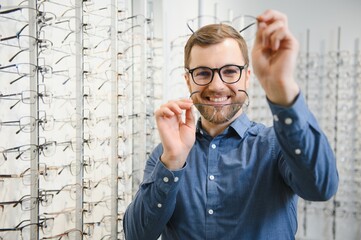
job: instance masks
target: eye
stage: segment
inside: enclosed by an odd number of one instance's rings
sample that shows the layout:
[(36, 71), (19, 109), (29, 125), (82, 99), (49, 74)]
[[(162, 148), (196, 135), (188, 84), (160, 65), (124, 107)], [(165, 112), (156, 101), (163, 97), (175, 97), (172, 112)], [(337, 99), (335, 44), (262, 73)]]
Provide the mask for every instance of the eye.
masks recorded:
[(198, 68), (200, 69), (195, 69), (194, 73), (193, 71), (193, 76), (197, 78), (207, 78), (211, 77), (212, 73), (212, 71), (208, 69), (204, 68)]
[(231, 66), (229, 66), (222, 69), (222, 75), (227, 76), (239, 74), (239, 69), (237, 67)]

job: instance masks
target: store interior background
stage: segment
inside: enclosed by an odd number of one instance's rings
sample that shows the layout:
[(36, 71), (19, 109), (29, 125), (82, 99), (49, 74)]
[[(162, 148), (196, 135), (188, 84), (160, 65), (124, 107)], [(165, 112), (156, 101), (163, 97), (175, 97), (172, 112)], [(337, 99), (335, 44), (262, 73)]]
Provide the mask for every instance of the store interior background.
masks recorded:
[[(0, 12), (18, 5), (33, 7), (23, 9), (21, 15), (0, 14), (0, 39), (12, 36), (27, 23), (31, 23), (23, 32), (25, 36), (0, 42), (0, 239), (46, 239), (51, 236), (66, 235), (71, 239), (123, 239), (122, 217), (141, 181), (143, 168), (148, 154), (159, 141), (153, 116), (154, 111), (162, 102), (189, 96), (183, 77), (183, 47), (190, 32), (186, 24), (188, 20), (201, 16), (214, 16), (223, 21), (242, 15), (257, 16), (268, 8), (287, 13), (290, 29), (300, 42), (300, 53), (296, 76), (311, 109), (325, 131), (336, 154), (340, 177), (339, 191), (330, 201), (319, 203), (299, 200), (297, 240), (361, 240), (361, 108), (361, 29), (361, 0), (306, 0), (302, 1), (260, 0), (256, 1), (236, 0), (171, 0), (93, 0), (82, 3), (74, 0), (65, 0), (61, 6), (54, 1), (23, 1), (1, 0)], [(252, 83), (249, 90), (250, 102), (247, 112), (252, 120), (272, 125), (272, 116), (268, 109), (264, 94), (256, 78), (252, 75)], [(53, 19), (35, 23), (34, 6), (50, 13)], [(52, 48), (36, 44), (31, 47), (35, 37), (52, 41)], [(10, 66), (14, 63), (27, 64), (24, 71), (15, 70)], [(62, 23), (70, 19), (78, 19), (70, 25), (70, 20), (64, 28)], [(18, 46), (20, 40), (25, 38), (27, 46)], [(49, 66), (51, 74), (42, 70)], [(76, 28), (81, 22), (89, 25)], [(8, 60), (21, 51), (12, 61)], [(22, 123), (19, 118), (31, 122)]]
[[(300, 43), (300, 53), (296, 76), (298, 81), (311, 109), (326, 133), (336, 153), (340, 177), (339, 191), (334, 198), (324, 203), (310, 202), (299, 199), (298, 220), (299, 225), (296, 239), (302, 240), (335, 239), (361, 239), (361, 224), (360, 215), (361, 205), (360, 176), (361, 157), (360, 153), (361, 143), (361, 99), (359, 95), (361, 91), (360, 62), (361, 58), (360, 43), (361, 31), (357, 24), (361, 19), (359, 12), (361, 8), (361, 2), (356, 0), (340, 1), (336, 0), (296, 1), (265, 0), (255, 1), (237, 0), (219, 1), (209, 0), (189, 1), (163, 1), (163, 18), (166, 19), (163, 32), (164, 41), (172, 43), (167, 45), (165, 53), (167, 78), (164, 84), (164, 98), (169, 99), (188, 96), (181, 73), (177, 77), (173, 77), (174, 69), (183, 64), (181, 54), (176, 63), (173, 58), (174, 54), (178, 55), (178, 50), (174, 50), (173, 42), (177, 42), (185, 35), (189, 34), (189, 28), (183, 23), (198, 16), (213, 16), (226, 21), (241, 15), (249, 15), (256, 16), (268, 9), (275, 9), (288, 15), (289, 27)], [(250, 88), (250, 105), (248, 112), (252, 119), (268, 125), (272, 124), (271, 114), (265, 101), (264, 94), (257, 79), (253, 78)], [(181, 88), (173, 88), (177, 84)]]

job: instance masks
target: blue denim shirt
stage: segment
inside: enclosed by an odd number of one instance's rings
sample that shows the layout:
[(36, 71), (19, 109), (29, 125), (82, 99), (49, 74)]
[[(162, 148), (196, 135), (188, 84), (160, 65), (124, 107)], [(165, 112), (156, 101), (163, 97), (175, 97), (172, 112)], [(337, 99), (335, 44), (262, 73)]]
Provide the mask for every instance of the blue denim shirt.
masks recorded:
[(144, 179), (132, 203), (128, 206), (124, 218), (124, 229), (127, 240), (155, 240), (161, 235), (164, 240), (212, 240), (229, 239), (264, 240), (269, 239), (282, 240), (295, 239), (297, 228), (297, 202), (298, 196), (310, 201), (322, 201), (331, 198), (337, 190), (338, 180), (335, 158), (327, 139), (320, 129), (315, 119), (307, 107), (301, 93), (292, 106), (285, 108), (269, 103), (274, 119), (274, 127), (267, 127), (250, 121), (245, 114), (241, 115), (221, 134), (213, 138), (206, 133), (198, 121), (196, 135), (196, 141), (183, 168), (177, 171), (170, 171), (159, 160), (162, 153), (162, 145), (157, 146), (147, 162), (144, 173)]

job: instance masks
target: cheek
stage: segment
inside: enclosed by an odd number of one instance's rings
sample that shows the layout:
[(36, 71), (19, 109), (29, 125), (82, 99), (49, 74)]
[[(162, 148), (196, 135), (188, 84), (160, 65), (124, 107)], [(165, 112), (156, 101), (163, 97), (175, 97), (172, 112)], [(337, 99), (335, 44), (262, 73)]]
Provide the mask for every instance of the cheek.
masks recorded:
[(249, 87), (249, 81), (250, 83), (249, 78), (250, 80), (249, 75), (245, 75), (247, 76), (242, 76), (239, 82), (237, 82), (237, 91), (238, 89), (247, 90)]
[(241, 83), (233, 86), (229, 86), (230, 91), (231, 91), (237, 94), (239, 93), (239, 90), (244, 90), (245, 87), (243, 83), (242, 85)]
[(189, 87), (190, 99), (191, 97), (194, 101), (197, 98), (201, 98), (201, 96), (206, 90), (206, 88), (201, 86), (199, 86), (193, 83), (191, 83)]
[(191, 78), (192, 77), (188, 74), (185, 74), (184, 77), (190, 94), (192, 97), (192, 95), (202, 91), (205, 88), (200, 86), (199, 86), (195, 84)]

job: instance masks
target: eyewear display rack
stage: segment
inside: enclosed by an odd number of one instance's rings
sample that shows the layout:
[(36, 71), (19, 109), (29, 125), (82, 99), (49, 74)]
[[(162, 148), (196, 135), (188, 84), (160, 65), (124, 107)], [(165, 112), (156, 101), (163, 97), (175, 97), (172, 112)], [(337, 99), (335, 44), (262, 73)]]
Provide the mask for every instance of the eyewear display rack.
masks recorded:
[[(329, 139), (330, 144), (335, 152), (340, 181), (337, 193), (330, 201), (318, 203), (305, 201), (301, 199), (298, 210), (300, 218), (298, 235), (299, 239), (318, 239), (322, 238), (333, 239), (356, 239), (360, 237), (359, 227), (361, 223), (361, 193), (360, 189), (361, 179), (359, 174), (361, 167), (361, 100), (360, 96), (361, 88), (361, 62), (360, 39), (354, 39), (353, 50), (343, 50), (342, 45), (342, 30), (339, 26), (336, 32), (334, 49), (328, 50), (326, 45), (322, 42), (319, 52), (310, 52), (311, 35), (310, 30), (306, 30), (306, 43), (301, 52), (298, 60), (297, 77), (309, 105)], [(315, 222), (320, 223), (316, 227)]]
[(123, 239), (122, 220), (124, 212), (141, 180), (144, 163), (152, 147), (158, 142), (153, 116), (154, 108), (161, 96), (161, 69), (162, 41), (153, 37), (152, 1), (133, 2), (125, 0), (79, 1), (28, 0), (2, 2), (0, 10), (0, 51), (2, 56), (0, 62), (0, 212), (0, 239), (117, 239)]

